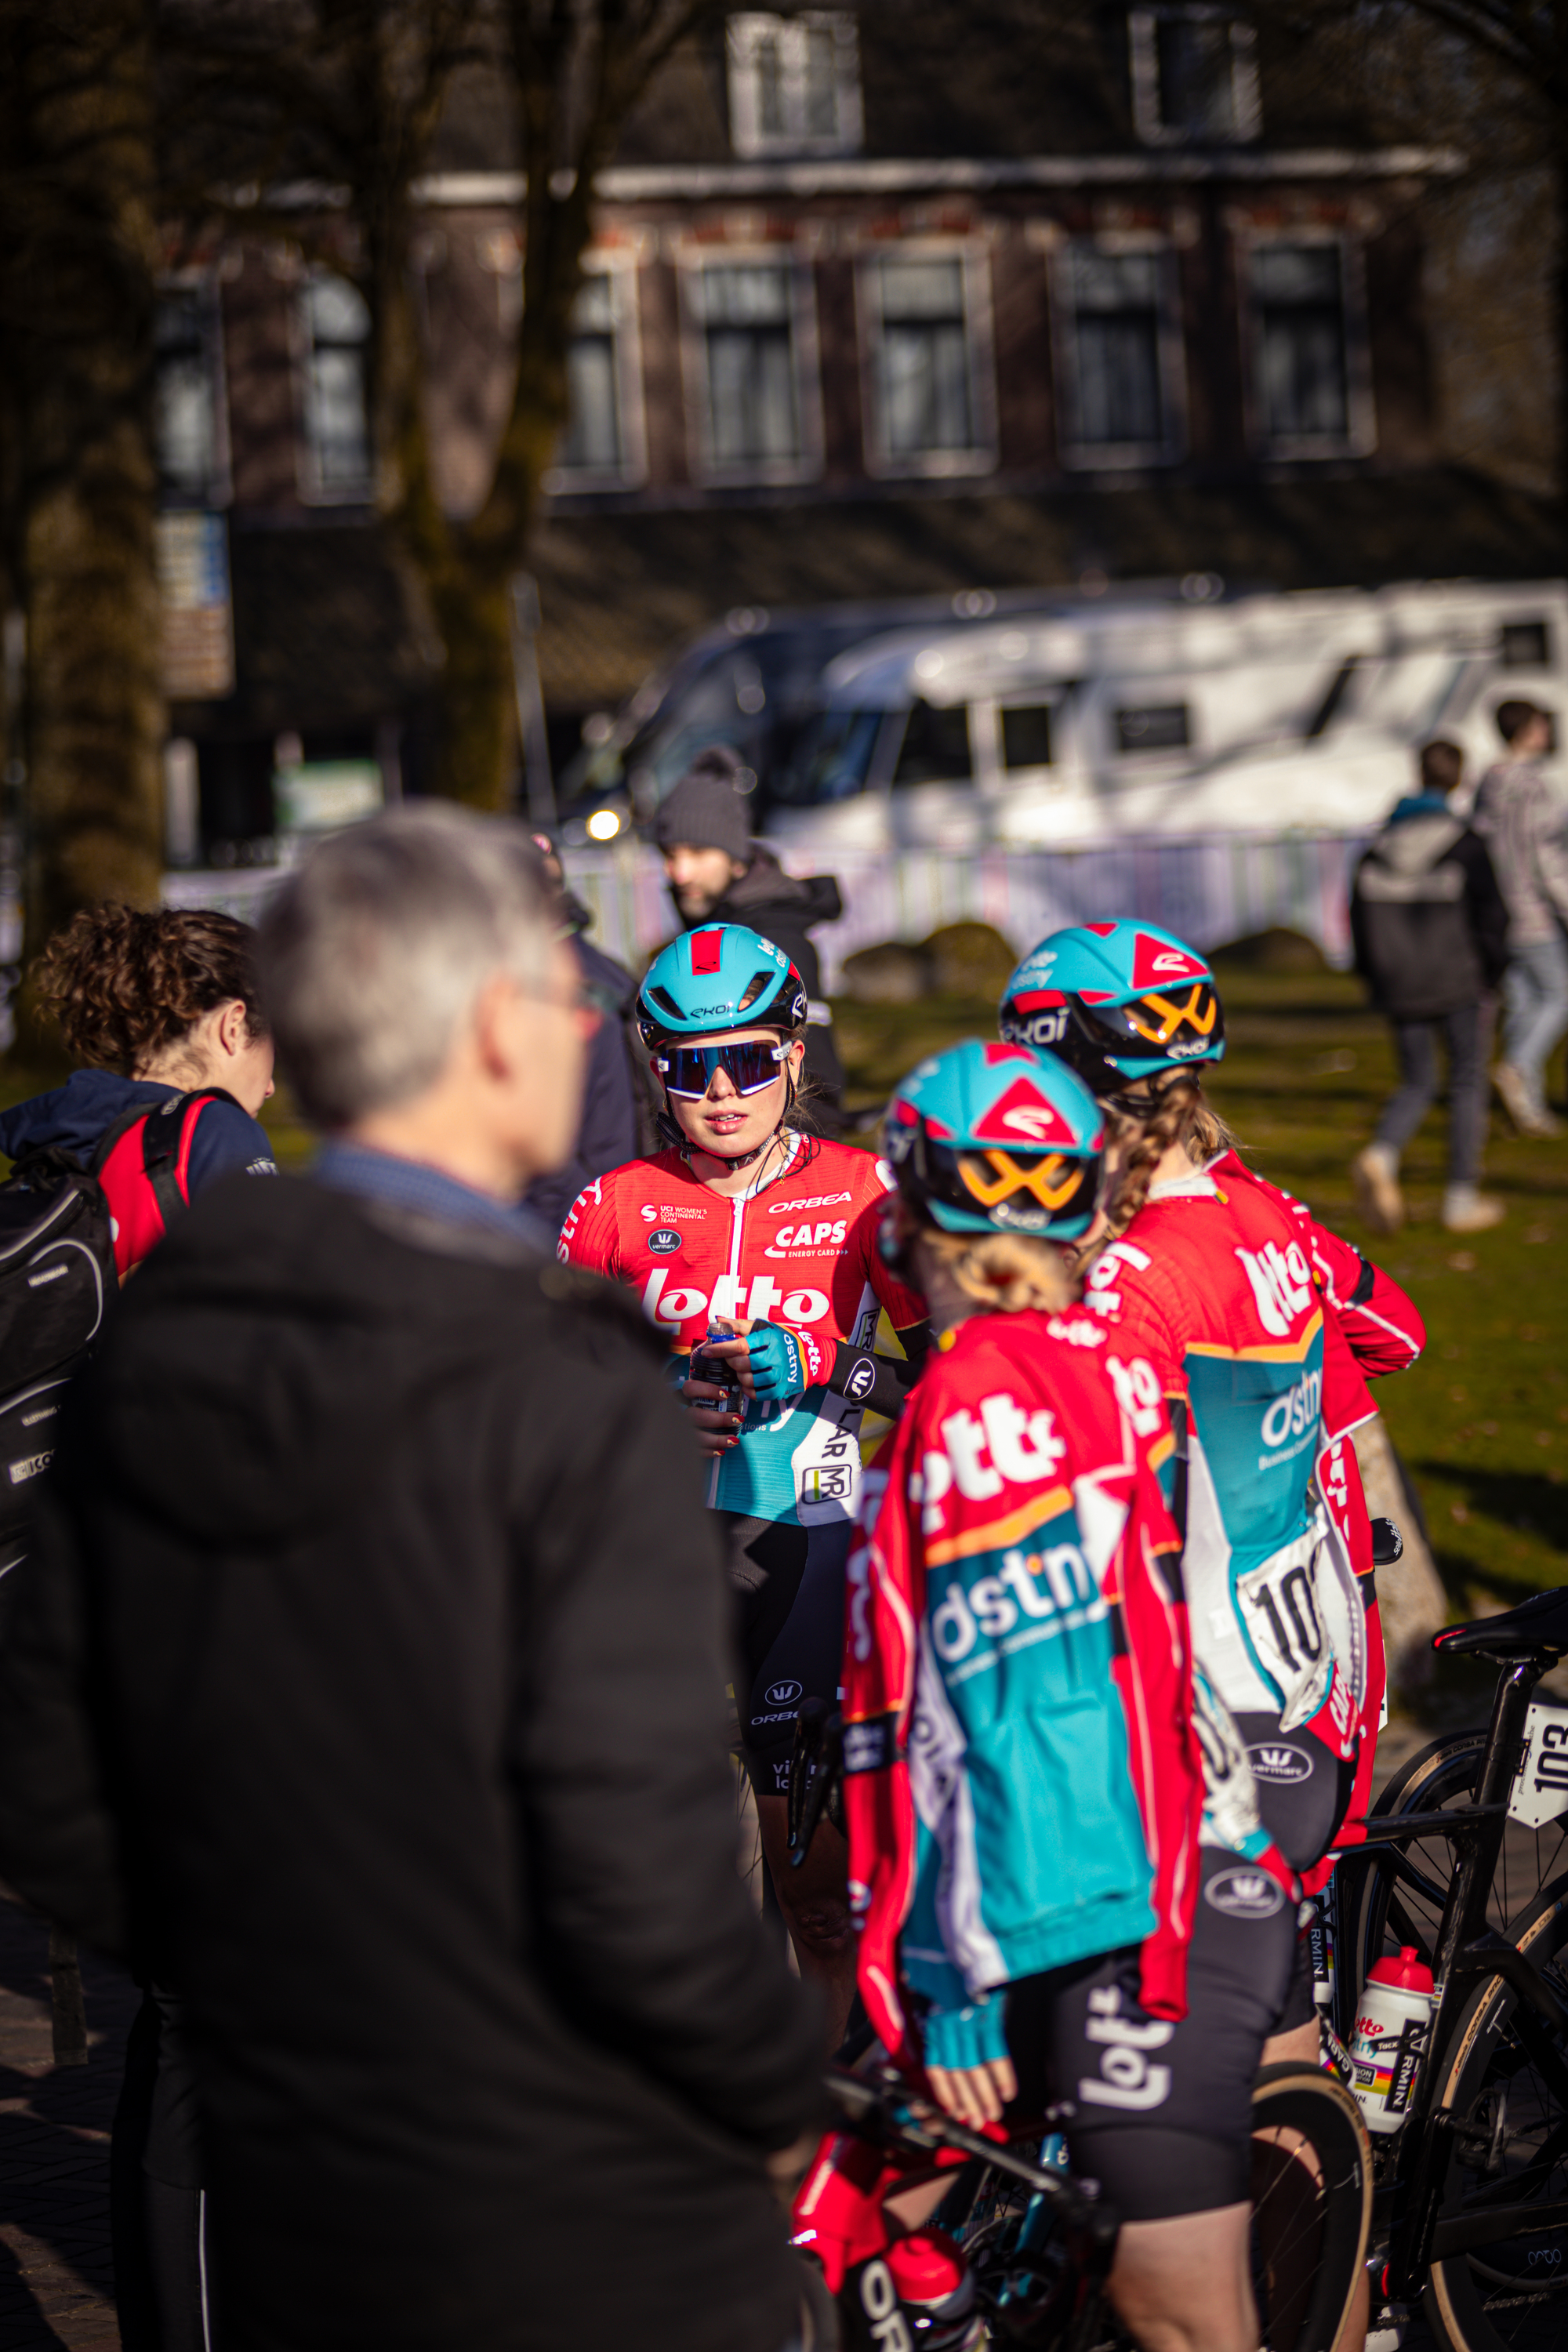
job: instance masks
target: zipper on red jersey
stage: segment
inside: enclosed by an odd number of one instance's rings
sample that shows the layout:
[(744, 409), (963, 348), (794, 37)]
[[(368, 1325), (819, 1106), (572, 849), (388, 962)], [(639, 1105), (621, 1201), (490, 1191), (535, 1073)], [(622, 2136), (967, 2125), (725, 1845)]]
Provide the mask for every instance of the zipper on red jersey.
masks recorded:
[[(740, 1195), (731, 1196), (731, 1233), (728, 1268), (722, 1279), (727, 1285), (726, 1304), (721, 1306), (718, 1284), (710, 1308), (710, 1316), (734, 1321), (747, 1319), (746, 1299), (741, 1295), (741, 1265), (744, 1237), (746, 1204), (763, 1189), (763, 1176), (760, 1173), (758, 1179)], [(715, 1456), (706, 1498), (710, 1507), (716, 1506), (720, 1475), (725, 1456)], [(791, 1135), (788, 1140), (788, 1154), (784, 1168), (777, 1172), (780, 1179), (788, 1174), (798, 1149), (798, 1139)]]

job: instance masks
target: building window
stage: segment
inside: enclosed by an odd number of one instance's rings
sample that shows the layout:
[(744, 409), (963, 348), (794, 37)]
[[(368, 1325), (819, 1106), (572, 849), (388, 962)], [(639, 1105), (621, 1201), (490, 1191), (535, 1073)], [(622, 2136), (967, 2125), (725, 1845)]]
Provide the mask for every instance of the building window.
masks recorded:
[(910, 709), (891, 782), (894, 790), (933, 782), (967, 782), (972, 773), (967, 707), (962, 704), (940, 709), (917, 698)]
[(1220, 7), (1192, 6), (1135, 10), (1129, 17), (1134, 121), (1140, 137), (1149, 143), (1233, 142), (1256, 139), (1261, 129), (1255, 30)]
[(574, 305), (567, 361), (569, 420), (547, 488), (559, 490), (591, 486), (594, 482), (620, 483), (641, 477), (646, 468), (636, 325), (636, 271), (629, 268), (595, 268), (586, 274)]
[(1184, 703), (1116, 709), (1113, 719), (1117, 751), (1121, 755), (1190, 748), (1192, 739), (1188, 706)]
[(860, 272), (863, 336), (868, 368), (868, 462), (873, 471), (936, 473), (982, 470), (995, 462), (989, 321), (983, 255), (950, 251), (929, 254), (892, 253), (867, 259)]
[(371, 325), (369, 308), (359, 291), (347, 278), (319, 270), (307, 279), (301, 304), (304, 341), (304, 404), (309, 494), (320, 499), (362, 499), (369, 495), (373, 473), (368, 417), (368, 351)]
[(1183, 383), (1173, 255), (1165, 248), (1121, 249), (1078, 243), (1064, 249), (1055, 274), (1059, 375), (1063, 396), (1064, 460), (1080, 466), (1158, 462), (1178, 456), (1183, 436)]
[(1008, 772), (1053, 764), (1054, 758), (1052, 730), (1053, 708), (1048, 703), (1002, 708), (1000, 713), (1003, 766)]
[(789, 261), (766, 259), (700, 268), (686, 278), (688, 300), (700, 341), (700, 364), (705, 395), (700, 430), (701, 469), (712, 475), (759, 479), (795, 480), (814, 467), (820, 436), (814, 404), (805, 393), (803, 360), (810, 356), (809, 279)]
[(809, 11), (795, 16), (747, 13), (729, 17), (727, 46), (731, 142), (738, 156), (858, 152), (862, 141), (862, 119), (855, 17), (848, 13)]
[(1269, 242), (1252, 245), (1247, 257), (1247, 282), (1251, 318), (1255, 436), (1264, 448), (1279, 455), (1334, 454), (1372, 446), (1371, 414), (1364, 382), (1364, 341), (1352, 333), (1347, 295), (1346, 249), (1337, 238), (1307, 242)]
[(227, 457), (219, 306), (216, 283), (208, 280), (160, 289), (154, 320), (154, 441), (162, 500), (164, 504), (212, 506), (227, 502)]

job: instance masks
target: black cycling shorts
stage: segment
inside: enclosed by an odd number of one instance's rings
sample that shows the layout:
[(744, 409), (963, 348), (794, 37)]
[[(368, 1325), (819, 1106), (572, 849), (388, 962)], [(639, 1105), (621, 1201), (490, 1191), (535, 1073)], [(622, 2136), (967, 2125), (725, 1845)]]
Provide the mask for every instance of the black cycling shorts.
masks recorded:
[(1160, 2220), (1244, 2203), (1250, 2195), (1251, 2095), (1264, 2042), (1275, 2031), (1288, 1996), (1295, 1958), (1298, 1907), (1269, 1874), (1227, 1853), (1205, 1850), (1194, 1938), (1188, 1958), (1188, 2016), (1176, 2026), (1149, 2016), (1138, 2000), (1139, 1953), (1135, 1947), (1012, 1985), (1007, 1995), (1006, 2029), (1024, 2107), (1035, 2114), (1053, 2105), (1068, 2110), (1063, 2124), (1075, 2171), (1100, 2183), (1123, 2221)]
[(1274, 2035), (1290, 2033), (1310, 2023), (1316, 2024), (1319, 2020), (1312, 1960), (1310, 1926), (1310, 1921), (1299, 1925), (1290, 1981), (1280, 2013), (1272, 2030)]
[(1311, 1868), (1328, 1849), (1343, 1819), (1353, 1788), (1356, 1757), (1343, 1762), (1310, 1732), (1300, 1729), (1281, 1733), (1277, 1715), (1241, 1712), (1233, 1717), (1252, 1767), (1263, 1823), (1288, 1861), (1300, 1872)]
[(817, 1697), (837, 1706), (843, 1657), (846, 1565), (853, 1525), (847, 1520), (810, 1528), (726, 1513), (730, 1573), (739, 1603), (736, 1695), (743, 1760), (757, 1794), (787, 1794), (796, 1714), (804, 1697)]

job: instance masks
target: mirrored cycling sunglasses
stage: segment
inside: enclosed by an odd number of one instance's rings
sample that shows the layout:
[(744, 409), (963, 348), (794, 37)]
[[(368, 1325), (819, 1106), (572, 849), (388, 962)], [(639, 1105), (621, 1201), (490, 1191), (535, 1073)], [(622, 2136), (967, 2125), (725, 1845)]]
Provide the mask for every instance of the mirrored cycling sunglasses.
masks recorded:
[(1007, 1150), (993, 1149), (983, 1151), (965, 1151), (956, 1154), (958, 1171), (964, 1187), (981, 1207), (988, 1209), (1023, 1191), (1028, 1192), (1043, 1210), (1054, 1215), (1077, 1194), (1088, 1171), (1086, 1161), (1059, 1153), (1016, 1156)]
[(1211, 982), (1199, 981), (1187, 987), (1151, 992), (1121, 1006), (1085, 1004), (1080, 997), (1076, 1010), (1084, 1030), (1117, 1056), (1158, 1058), (1184, 1048), (1190, 1052), (1218, 1044), (1225, 1037), (1224, 1022), (1218, 996)]
[(790, 1049), (785, 1045), (758, 1040), (718, 1045), (671, 1045), (653, 1058), (669, 1094), (698, 1099), (706, 1094), (716, 1070), (723, 1068), (739, 1095), (745, 1096), (761, 1091), (775, 1080)]

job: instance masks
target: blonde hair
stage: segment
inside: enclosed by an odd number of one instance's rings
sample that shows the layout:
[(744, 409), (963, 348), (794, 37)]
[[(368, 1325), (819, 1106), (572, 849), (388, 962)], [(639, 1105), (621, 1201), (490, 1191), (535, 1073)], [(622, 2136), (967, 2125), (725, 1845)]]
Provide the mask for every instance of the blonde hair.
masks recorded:
[(1173, 1145), (1182, 1144), (1194, 1166), (1202, 1166), (1226, 1150), (1239, 1149), (1238, 1139), (1203, 1097), (1198, 1074), (1184, 1071), (1156, 1098), (1150, 1117), (1142, 1119), (1120, 1108), (1108, 1109), (1108, 1145), (1113, 1148), (1131, 1139), (1131, 1148), (1107, 1206), (1107, 1227), (1090, 1256), (1126, 1232), (1144, 1204), (1159, 1162)]
[(922, 1223), (920, 1234), (921, 1243), (966, 1297), (983, 1310), (995, 1312), (1055, 1311), (1072, 1304), (1079, 1295), (1079, 1283), (1058, 1245), (1035, 1237), (997, 1234), (953, 1234)]

